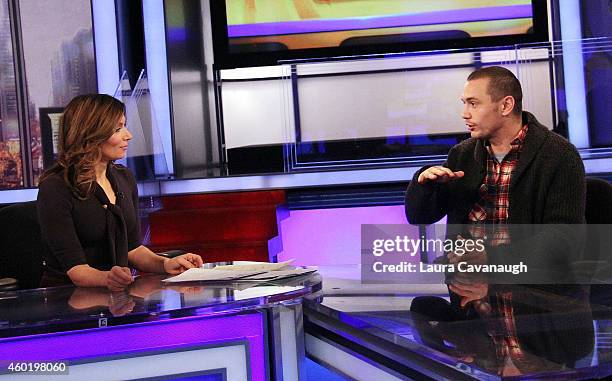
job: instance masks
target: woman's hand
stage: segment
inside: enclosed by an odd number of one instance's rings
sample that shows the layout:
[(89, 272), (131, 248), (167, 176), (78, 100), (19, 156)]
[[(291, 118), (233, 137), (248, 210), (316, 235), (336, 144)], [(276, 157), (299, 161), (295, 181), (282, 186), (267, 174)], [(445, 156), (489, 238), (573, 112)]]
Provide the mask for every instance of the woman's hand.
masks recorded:
[(201, 267), (203, 263), (202, 258), (198, 255), (192, 253), (188, 253), (173, 258), (169, 258), (165, 259), (163, 264), (163, 268), (166, 273), (174, 275), (179, 274), (187, 270), (187, 269)]
[(106, 286), (109, 290), (114, 291), (120, 291), (124, 289), (130, 285), (133, 281), (130, 269), (126, 267), (114, 266), (107, 273)]
[(113, 316), (122, 316), (131, 312), (132, 312), (135, 306), (135, 302), (131, 296), (125, 292), (112, 292), (108, 297), (109, 310)]

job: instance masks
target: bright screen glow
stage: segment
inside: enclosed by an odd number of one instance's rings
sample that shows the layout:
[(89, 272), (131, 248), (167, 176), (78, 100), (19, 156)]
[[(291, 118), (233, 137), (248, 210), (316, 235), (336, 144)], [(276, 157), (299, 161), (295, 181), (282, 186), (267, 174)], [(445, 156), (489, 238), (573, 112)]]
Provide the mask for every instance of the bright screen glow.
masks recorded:
[(425, 1), (405, 0), (226, 0), (227, 25), (230, 53), (280, 51), (304, 49), (338, 47), (423, 41), (467, 39), (477, 37), (519, 35), (531, 33), (534, 25), (532, 0), (429, 0)]

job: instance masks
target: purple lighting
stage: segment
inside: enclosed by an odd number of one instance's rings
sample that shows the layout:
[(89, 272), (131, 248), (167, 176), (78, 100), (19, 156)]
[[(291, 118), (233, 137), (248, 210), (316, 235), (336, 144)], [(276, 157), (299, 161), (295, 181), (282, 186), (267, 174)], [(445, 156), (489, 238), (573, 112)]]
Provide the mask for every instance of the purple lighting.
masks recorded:
[(359, 264), (361, 260), (361, 224), (407, 224), (403, 205), (393, 206), (361, 207), (329, 209), (295, 210), (290, 212), (290, 217), (282, 221), (281, 226), (283, 252), (278, 257), (278, 262), (295, 258), (294, 265), (338, 265)]
[(410, 14), (386, 16), (378, 16), (320, 20), (308, 20), (231, 25), (228, 26), (228, 37), (232, 38), (310, 33), (353, 30), (431, 25), (516, 19), (533, 17), (532, 5), (514, 5), (510, 6), (487, 7), (428, 12), (416, 14)]
[(250, 313), (240, 315), (211, 318), (194, 317), (178, 318), (168, 320), (102, 328), (4, 339), (0, 339), (0, 359), (9, 361), (36, 360), (56, 361), (63, 360), (74, 361), (91, 359), (97, 357), (146, 356), (155, 351), (166, 351), (170, 352), (190, 349), (208, 344), (214, 347), (238, 341), (248, 341), (248, 352), (252, 381), (262, 381), (266, 379), (265, 333), (262, 313)]

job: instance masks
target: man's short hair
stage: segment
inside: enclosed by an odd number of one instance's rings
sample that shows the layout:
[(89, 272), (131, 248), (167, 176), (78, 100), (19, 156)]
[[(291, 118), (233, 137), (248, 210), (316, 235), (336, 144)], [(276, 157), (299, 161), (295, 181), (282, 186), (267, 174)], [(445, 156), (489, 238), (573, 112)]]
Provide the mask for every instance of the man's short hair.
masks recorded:
[(519, 81), (511, 71), (505, 68), (498, 66), (487, 67), (481, 68), (471, 73), (468, 78), (468, 81), (485, 78), (489, 78), (488, 92), (494, 102), (496, 102), (507, 96), (512, 96), (515, 101), (515, 105), (513, 113), (520, 115), (522, 111), (522, 105), (523, 95), (521, 85)]

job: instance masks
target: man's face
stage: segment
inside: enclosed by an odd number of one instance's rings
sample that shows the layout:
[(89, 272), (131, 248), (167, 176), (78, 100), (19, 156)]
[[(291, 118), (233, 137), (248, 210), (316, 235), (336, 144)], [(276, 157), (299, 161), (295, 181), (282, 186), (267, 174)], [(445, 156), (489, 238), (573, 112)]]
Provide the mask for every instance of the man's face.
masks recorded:
[(468, 130), (473, 138), (478, 138), (487, 140), (493, 138), (502, 126), (503, 117), (502, 112), (502, 101), (494, 102), (488, 92), (489, 78), (483, 78), (466, 82), (461, 100), (464, 105), (462, 115)]

